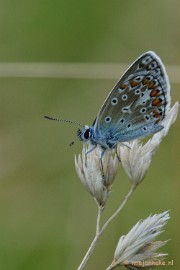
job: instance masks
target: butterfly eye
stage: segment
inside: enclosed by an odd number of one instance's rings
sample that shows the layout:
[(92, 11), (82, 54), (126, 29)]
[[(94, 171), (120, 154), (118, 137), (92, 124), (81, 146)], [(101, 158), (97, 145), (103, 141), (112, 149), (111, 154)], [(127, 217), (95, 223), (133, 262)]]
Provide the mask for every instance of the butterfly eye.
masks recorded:
[(89, 139), (90, 135), (90, 129), (87, 129), (84, 133), (84, 137), (85, 139)]
[(116, 105), (118, 103), (118, 99), (117, 98), (113, 98), (111, 101), (112, 106), (113, 105)]
[(123, 96), (122, 94), (122, 100), (126, 101), (128, 99), (128, 95), (124, 94)]
[(105, 122), (108, 123), (111, 121), (111, 118), (112, 117), (108, 116), (105, 118)]

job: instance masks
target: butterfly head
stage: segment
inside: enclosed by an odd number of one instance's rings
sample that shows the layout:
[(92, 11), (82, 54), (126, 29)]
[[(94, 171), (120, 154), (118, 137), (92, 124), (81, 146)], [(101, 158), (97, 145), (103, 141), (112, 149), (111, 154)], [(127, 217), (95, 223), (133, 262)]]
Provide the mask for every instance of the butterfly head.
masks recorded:
[(91, 129), (93, 128), (87, 125), (85, 125), (82, 130), (78, 129), (77, 134), (77, 135), (81, 141), (89, 141), (87, 140), (91, 139), (93, 130)]

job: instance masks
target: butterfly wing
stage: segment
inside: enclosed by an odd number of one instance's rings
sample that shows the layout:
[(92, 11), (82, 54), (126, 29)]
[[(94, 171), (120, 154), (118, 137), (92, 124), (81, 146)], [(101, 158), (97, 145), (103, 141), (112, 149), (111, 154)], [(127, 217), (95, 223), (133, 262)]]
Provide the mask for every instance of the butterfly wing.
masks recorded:
[(150, 51), (143, 54), (133, 63), (114, 87), (107, 98), (100, 111), (94, 123), (94, 132), (96, 141), (101, 144), (101, 141), (106, 141), (110, 146), (119, 142), (128, 141), (143, 136), (155, 133), (162, 129), (161, 121), (162, 121), (170, 107), (170, 87), (168, 78), (163, 64), (160, 58), (155, 53)]

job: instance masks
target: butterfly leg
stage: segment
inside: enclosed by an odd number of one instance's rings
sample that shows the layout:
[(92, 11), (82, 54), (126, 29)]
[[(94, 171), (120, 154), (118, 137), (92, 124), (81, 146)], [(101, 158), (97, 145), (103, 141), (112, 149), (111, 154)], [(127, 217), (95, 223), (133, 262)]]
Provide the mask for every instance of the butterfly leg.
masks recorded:
[(120, 156), (119, 155), (117, 151), (117, 144), (115, 148), (115, 153), (119, 162), (121, 162)]
[(103, 164), (102, 159), (104, 155), (106, 149), (104, 148), (103, 147), (101, 152), (100, 159), (100, 163), (101, 169), (102, 179), (104, 183), (105, 181), (105, 176), (103, 168)]
[(97, 146), (96, 144), (95, 146), (90, 149), (86, 152), (86, 157), (87, 155), (87, 154), (93, 151)]
[(131, 149), (131, 147), (127, 144), (123, 143), (121, 144), (129, 149)]
[[(106, 149), (104, 148), (103, 147), (100, 155), (100, 159), (99, 157), (100, 161), (100, 168), (102, 176), (102, 180), (105, 181), (105, 177), (103, 169), (103, 164), (102, 159), (104, 155)], [(88, 150), (85, 154), (85, 158), (87, 159), (87, 154), (88, 154), (94, 150), (97, 146), (96, 144), (95, 146)]]
[[(120, 156), (117, 151), (117, 144), (115, 148), (115, 153), (119, 162), (121, 162), (121, 160)], [(124, 143), (121, 144), (129, 149), (130, 149), (132, 148), (128, 145)]]
[(87, 155), (94, 150), (97, 146), (96, 144), (95, 146), (94, 146), (85, 153), (85, 163), (86, 165)]

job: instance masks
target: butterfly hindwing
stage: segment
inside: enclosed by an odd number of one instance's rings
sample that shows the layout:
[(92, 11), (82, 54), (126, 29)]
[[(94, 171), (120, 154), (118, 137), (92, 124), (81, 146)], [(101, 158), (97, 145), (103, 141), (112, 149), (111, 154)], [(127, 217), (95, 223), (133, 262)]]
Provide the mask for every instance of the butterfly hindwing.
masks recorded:
[(94, 126), (94, 132), (99, 139), (101, 138), (110, 142), (126, 141), (151, 134), (156, 132), (163, 128), (161, 122), (165, 116), (170, 106), (170, 90), (169, 81), (163, 64), (158, 56), (153, 52), (147, 52), (138, 58), (129, 68), (115, 86), (110, 93), (97, 116)]

